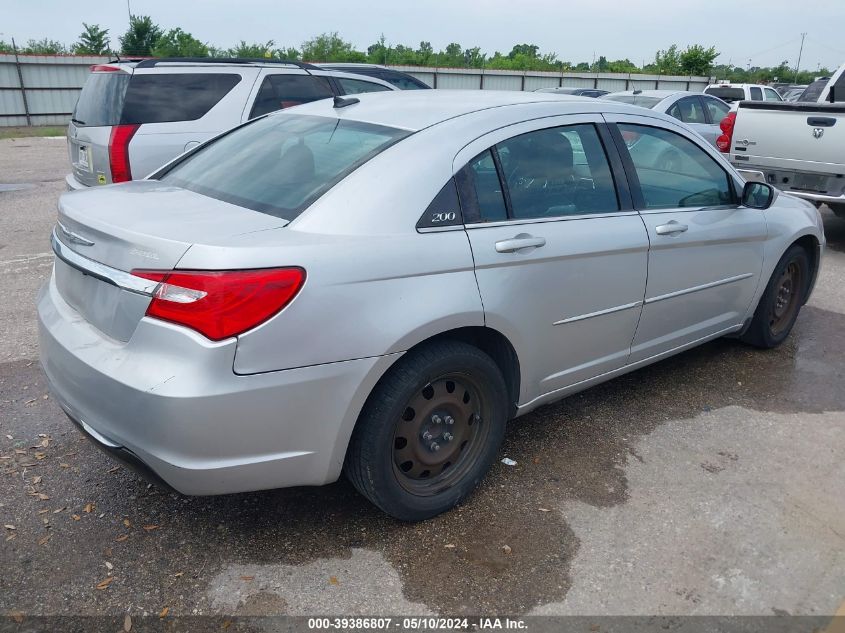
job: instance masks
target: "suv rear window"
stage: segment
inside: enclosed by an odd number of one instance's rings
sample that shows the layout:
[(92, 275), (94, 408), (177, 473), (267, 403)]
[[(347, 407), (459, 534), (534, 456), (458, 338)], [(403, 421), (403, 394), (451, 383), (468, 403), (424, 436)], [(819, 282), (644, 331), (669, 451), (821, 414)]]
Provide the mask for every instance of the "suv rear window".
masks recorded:
[(714, 87), (705, 89), (705, 93), (719, 98), (729, 103), (735, 101), (744, 100), (745, 96), (744, 90), (742, 88), (720, 87)]
[(163, 182), (244, 207), (291, 221), (333, 186), (353, 171), (388, 147), (409, 135), (409, 131), (349, 120), (294, 114), (278, 114), (259, 119), (220, 137), (170, 169), (159, 179)]
[(241, 75), (234, 73), (179, 73), (175, 74), (136, 74), (132, 76), (123, 105), (123, 111), (120, 120), (121, 124), (139, 124), (195, 120), (201, 118), (241, 81)]
[(73, 113), (73, 122), (78, 126), (108, 126), (117, 125), (120, 121), (124, 100), (131, 75), (121, 71), (112, 72), (94, 72), (89, 76), (84, 85)]

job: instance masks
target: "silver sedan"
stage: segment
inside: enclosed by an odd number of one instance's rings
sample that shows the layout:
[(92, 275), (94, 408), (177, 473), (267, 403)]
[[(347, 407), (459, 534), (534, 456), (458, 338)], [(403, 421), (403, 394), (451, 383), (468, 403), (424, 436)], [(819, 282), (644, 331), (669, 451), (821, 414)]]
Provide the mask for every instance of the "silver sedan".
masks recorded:
[[(64, 194), (52, 239), (56, 266), (38, 298), (41, 360), (53, 391), (71, 420), (97, 445), (157, 482), (187, 494), (201, 495), (329, 483), (345, 472), (358, 490), (383, 510), (402, 520), (423, 520), (453, 507), (472, 491), (496, 459), (508, 419), (717, 337), (732, 336), (765, 349), (784, 342), (813, 287), (825, 242), (819, 214), (813, 206), (760, 183), (745, 183), (725, 158), (678, 121), (662, 113), (608, 101), (519, 92), (410, 91), (321, 101), (273, 114), (236, 128), (173, 161), (146, 180)], [(654, 162), (669, 148), (682, 158), (670, 172)]]
[(633, 91), (610, 93), (600, 98), (650, 108), (658, 112), (666, 113), (688, 125), (710, 143), (715, 146), (716, 140), (722, 133), (719, 126), (732, 107), (720, 99), (706, 94), (683, 91), (659, 90), (637, 90)]

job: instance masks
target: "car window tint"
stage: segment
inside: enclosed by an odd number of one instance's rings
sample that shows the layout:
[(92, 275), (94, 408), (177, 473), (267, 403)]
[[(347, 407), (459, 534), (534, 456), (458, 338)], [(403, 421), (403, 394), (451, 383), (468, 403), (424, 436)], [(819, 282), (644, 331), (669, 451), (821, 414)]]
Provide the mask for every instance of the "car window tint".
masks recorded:
[(834, 85), (830, 88), (833, 90), (833, 102), (845, 102), (845, 72), (843, 72), (838, 78)]
[(507, 219), (507, 212), (500, 180), (494, 159), (490, 150), (486, 150), (472, 159), (456, 176), (464, 219), (466, 223), (502, 221)]
[(719, 124), (730, 111), (730, 106), (718, 100), (704, 97), (704, 101), (709, 112), (713, 124)]
[(625, 123), (618, 124), (639, 180), (645, 209), (710, 206), (733, 203), (733, 189), (727, 174), (708, 153), (687, 138), (668, 130)]
[(386, 86), (373, 82), (362, 80), (336, 77), (336, 80), (339, 84), (344, 94), (355, 94), (371, 92), (387, 91), (391, 89)]
[(408, 131), (350, 120), (280, 113), (241, 126), (205, 145), (166, 171), (160, 181), (250, 209), (291, 220), (347, 175), (388, 147), (409, 135)]
[(177, 73), (173, 74), (136, 74), (132, 76), (124, 101), (121, 119), (121, 124), (139, 124), (196, 120), (202, 117), (241, 81), (241, 75), (234, 73)]
[(402, 90), (423, 89), (429, 89), (427, 85), (413, 77), (400, 73), (386, 71), (376, 75), (381, 79), (388, 82)]
[(605, 152), (595, 128), (591, 123), (539, 130), (515, 137), (496, 145), (510, 198), (513, 216), (518, 219), (554, 217), (615, 211), (619, 209), (615, 187)]
[(763, 100), (761, 88), (757, 87), (750, 87), (750, 94), (751, 100), (754, 100), (758, 101)]
[(131, 76), (128, 72), (94, 72), (89, 75), (84, 85), (73, 113), (74, 122), (78, 127), (85, 126), (104, 126), (117, 125), (120, 121), (124, 100)]
[(323, 77), (308, 75), (286, 74), (276, 74), (265, 77), (260, 87), (249, 118), (254, 118), (281, 109), (333, 96), (333, 92), (328, 81)]
[(735, 88), (723, 86), (718, 86), (716, 87), (710, 87), (705, 90), (705, 94), (708, 94), (727, 102), (732, 102), (745, 99), (745, 94), (743, 88)]
[(702, 106), (697, 98), (684, 98), (675, 103), (669, 110), (668, 114), (673, 117), (686, 123), (706, 123), (704, 111)]
[(779, 94), (774, 90), (770, 88), (765, 88), (764, 91), (765, 96), (765, 100), (770, 101), (780, 101), (782, 100)]

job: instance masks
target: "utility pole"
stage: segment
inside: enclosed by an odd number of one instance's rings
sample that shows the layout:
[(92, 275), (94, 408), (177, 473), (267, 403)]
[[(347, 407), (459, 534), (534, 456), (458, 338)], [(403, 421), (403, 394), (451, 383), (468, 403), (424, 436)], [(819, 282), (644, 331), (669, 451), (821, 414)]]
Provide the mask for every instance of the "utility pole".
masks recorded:
[(19, 83), (27, 126), (31, 126), (32, 122), (23, 75), (19, 58), (18, 51), (14, 37), (12, 37), (11, 40)]
[(127, 8), (128, 16), (131, 23), (131, 17), (132, 17), (130, 4), (130, 0), (127, 0)]
[(798, 59), (796, 66), (795, 77), (795, 83), (798, 84), (798, 78), (800, 66), (801, 59), (803, 50), (804, 40), (807, 34), (806, 32), (801, 33), (801, 42)]

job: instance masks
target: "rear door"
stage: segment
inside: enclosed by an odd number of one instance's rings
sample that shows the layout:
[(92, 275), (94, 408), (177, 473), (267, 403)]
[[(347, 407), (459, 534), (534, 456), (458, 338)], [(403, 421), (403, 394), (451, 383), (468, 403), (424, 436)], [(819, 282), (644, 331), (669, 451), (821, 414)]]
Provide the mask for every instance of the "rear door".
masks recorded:
[(68, 145), (69, 157), (74, 178), (83, 185), (89, 186), (111, 182), (111, 174), (109, 164), (109, 142), (113, 127), (120, 123), (124, 99), (133, 71), (129, 65), (95, 65), (81, 92), (68, 127)]
[(760, 280), (767, 229), (763, 211), (739, 206), (737, 187), (733, 177), (713, 155), (715, 150), (708, 148), (676, 126), (642, 117), (607, 114), (605, 118), (616, 123), (618, 145), (627, 150), (625, 162), (634, 202), (647, 228), (650, 242), (647, 283), (643, 309), (632, 347), (630, 361), (634, 363), (723, 332), (741, 324)]
[(718, 135), (719, 128), (711, 124), (708, 119), (703, 104), (698, 95), (684, 97), (675, 102), (667, 111), (669, 115), (685, 123), (709, 142), (715, 146), (715, 141)]
[(463, 149), (455, 159), (462, 209), (476, 267), (476, 275), (488, 326), (502, 332), (513, 344), (521, 362), (523, 390), (520, 403), (624, 366), (640, 313), (646, 278), (648, 239), (642, 222), (632, 208), (622, 185), (617, 189), (610, 166), (616, 155), (606, 152), (607, 139), (603, 140), (600, 115), (576, 115), (520, 124), (484, 136)]

